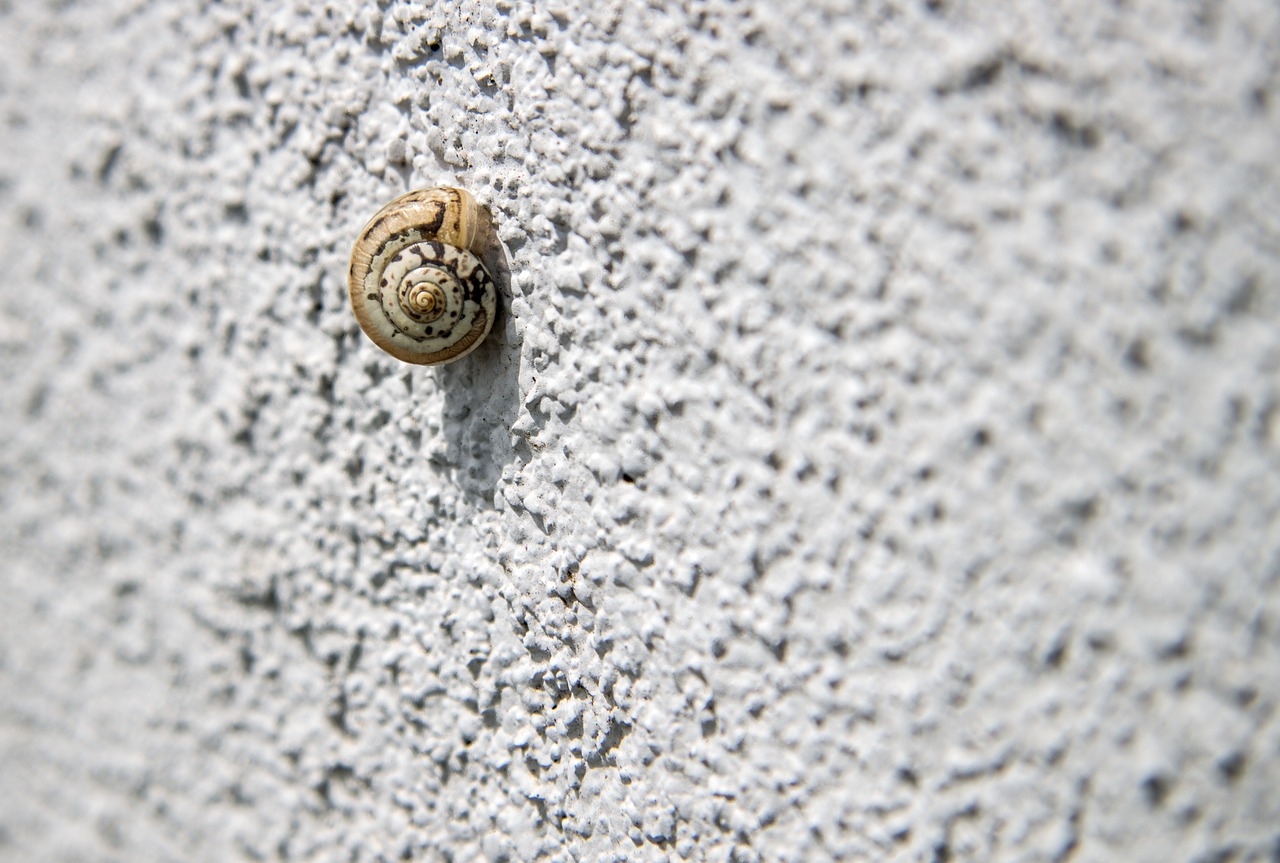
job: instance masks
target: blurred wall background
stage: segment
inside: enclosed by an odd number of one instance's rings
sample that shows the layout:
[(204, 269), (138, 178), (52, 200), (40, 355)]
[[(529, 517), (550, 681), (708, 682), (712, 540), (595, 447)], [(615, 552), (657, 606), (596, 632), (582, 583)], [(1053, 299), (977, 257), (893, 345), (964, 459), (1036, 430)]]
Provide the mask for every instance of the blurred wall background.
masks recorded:
[[(0, 0), (0, 855), (3, 860), (1277, 861), (1280, 847), (1280, 8), (1268, 0), (990, 3), (960, 0), (408, 3), (145, 0)], [(440, 370), (400, 365), (360, 334), (345, 302), (345, 262), (357, 230), (391, 196), (441, 182), (468, 187), (493, 210), (512, 270), (497, 328), (477, 354)]]

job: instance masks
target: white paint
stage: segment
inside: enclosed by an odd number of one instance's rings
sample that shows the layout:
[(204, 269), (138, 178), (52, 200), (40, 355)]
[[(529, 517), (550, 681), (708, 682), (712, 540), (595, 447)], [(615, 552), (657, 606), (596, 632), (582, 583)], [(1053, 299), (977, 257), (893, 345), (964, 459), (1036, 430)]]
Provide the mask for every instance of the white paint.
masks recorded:
[[(1275, 4), (832, 3), (562, 4), (142, 4), (104, 0), (96, 4), (0, 4), (0, 362), (0, 858), (18, 860), (1072, 860), (1271, 859), (1276, 854), (1280, 341)], [(367, 343), (348, 311), (343, 277), (352, 240), (371, 212), (407, 187), (464, 185), (492, 209), (512, 267), (503, 317), (477, 353), (443, 369), (407, 368)]]

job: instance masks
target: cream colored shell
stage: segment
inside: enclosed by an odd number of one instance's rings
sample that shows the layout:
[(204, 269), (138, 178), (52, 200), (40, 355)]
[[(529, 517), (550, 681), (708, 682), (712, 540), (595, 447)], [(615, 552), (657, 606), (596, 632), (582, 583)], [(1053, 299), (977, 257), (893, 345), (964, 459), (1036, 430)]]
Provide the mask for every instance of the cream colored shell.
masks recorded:
[(352, 250), (348, 281), (349, 295), (353, 311), (362, 329), (379, 347), (404, 362), (427, 365), (448, 363), (467, 355), (479, 345), (491, 329), (497, 308), (497, 288), (481, 260), (491, 227), (487, 214), (467, 191), (455, 188), (437, 187), (407, 193), (383, 207), (362, 230)]

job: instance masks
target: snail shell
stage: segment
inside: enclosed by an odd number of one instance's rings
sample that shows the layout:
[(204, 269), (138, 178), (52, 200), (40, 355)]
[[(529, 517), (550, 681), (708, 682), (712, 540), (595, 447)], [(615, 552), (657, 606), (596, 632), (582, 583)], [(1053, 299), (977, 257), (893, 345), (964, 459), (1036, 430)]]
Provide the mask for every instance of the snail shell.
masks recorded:
[(392, 201), (376, 213), (359, 235), (351, 253), (348, 286), (353, 311), (363, 331), (383, 350), (404, 362), (427, 365), (448, 363), (467, 355), (481, 343), (492, 327), (497, 307), (497, 287), (480, 259), (492, 237), (492, 224), (487, 213), (466, 190), (439, 187), (410, 192)]

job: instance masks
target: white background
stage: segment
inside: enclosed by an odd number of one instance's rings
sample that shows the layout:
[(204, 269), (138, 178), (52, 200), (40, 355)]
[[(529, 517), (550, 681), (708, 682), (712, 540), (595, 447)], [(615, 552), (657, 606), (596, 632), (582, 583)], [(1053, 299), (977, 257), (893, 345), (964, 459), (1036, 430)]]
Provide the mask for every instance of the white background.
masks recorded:
[[(1221, 2), (700, 2), (428, 3), (0, 0), (0, 857), (5, 860), (1274, 861), (1280, 846), (1280, 13), (1272, 0)], [(443, 369), (410, 368), (379, 352), (358, 330), (345, 302), (345, 259), (364, 220), (400, 191), (444, 182), (465, 186), (493, 210), (511, 268), (498, 327), (477, 354)]]

